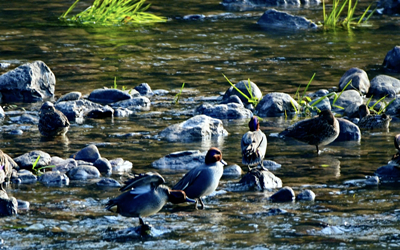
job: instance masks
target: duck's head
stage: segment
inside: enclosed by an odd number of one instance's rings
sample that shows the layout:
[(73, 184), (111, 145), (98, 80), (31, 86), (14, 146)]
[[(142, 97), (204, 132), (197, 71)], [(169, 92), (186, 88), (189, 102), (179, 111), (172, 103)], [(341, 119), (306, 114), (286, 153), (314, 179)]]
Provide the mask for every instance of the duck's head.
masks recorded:
[(259, 128), (259, 121), (257, 117), (258, 116), (253, 116), (248, 124), (250, 131), (257, 131)]
[(368, 108), (365, 104), (361, 104), (363, 105), (360, 105), (358, 110), (359, 116), (360, 119), (370, 114), (370, 112)]
[(324, 120), (328, 122), (328, 124), (333, 125), (334, 123), (335, 118), (334, 117), (333, 113), (328, 109), (323, 109), (325, 110), (321, 110), (320, 114), (319, 112), (319, 117)]
[(394, 140), (394, 144), (396, 149), (400, 151), (400, 134), (396, 134), (398, 135), (395, 135)]
[(54, 104), (48, 101), (46, 101), (41, 107), (40, 111), (43, 112), (45, 112), (50, 111), (55, 109), (54, 105), (52, 105)]
[(168, 199), (171, 203), (176, 204), (182, 203), (185, 202), (196, 202), (196, 201), (187, 197), (184, 191), (180, 190), (170, 190), (168, 195)]
[(218, 162), (218, 161), (225, 165), (227, 165), (227, 164), (222, 158), (222, 152), (217, 148), (213, 147), (209, 149), (205, 157), (205, 163), (208, 164), (212, 164)]

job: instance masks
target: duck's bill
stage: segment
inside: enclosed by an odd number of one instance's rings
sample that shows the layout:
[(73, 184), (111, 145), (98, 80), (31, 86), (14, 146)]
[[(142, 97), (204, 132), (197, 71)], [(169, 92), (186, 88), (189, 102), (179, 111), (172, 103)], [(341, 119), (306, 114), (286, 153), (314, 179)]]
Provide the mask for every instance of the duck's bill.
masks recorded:
[(186, 202), (190, 202), (195, 203), (196, 201), (196, 200), (186, 197)]
[(220, 162), (224, 165), (228, 165), (222, 158)]

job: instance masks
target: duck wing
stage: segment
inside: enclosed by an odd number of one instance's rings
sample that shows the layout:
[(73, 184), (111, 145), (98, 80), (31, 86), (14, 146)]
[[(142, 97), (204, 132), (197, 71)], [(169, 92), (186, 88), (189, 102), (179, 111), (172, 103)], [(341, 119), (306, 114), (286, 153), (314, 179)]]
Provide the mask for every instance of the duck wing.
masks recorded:
[[(291, 137), (297, 140), (313, 145), (317, 144), (320, 140), (319, 130), (320, 132), (321, 128), (325, 126), (324, 122), (318, 117), (316, 117), (306, 120), (300, 121), (296, 123), (292, 126), (286, 129), (282, 134), (287, 137)], [(328, 125), (329, 127), (329, 124), (325, 124)]]
[(164, 178), (159, 174), (155, 172), (147, 172), (147, 173), (136, 175), (132, 178), (124, 182), (125, 185), (120, 188), (120, 192), (126, 191), (132, 189), (131, 193), (142, 193), (146, 190), (148, 191), (152, 188), (154, 188), (165, 182)]
[(263, 159), (265, 155), (267, 147), (267, 139), (265, 135), (262, 131), (258, 130), (259, 131), (253, 131), (255, 132), (250, 131), (243, 135), (241, 143), (242, 157), (243, 155), (242, 162), (243, 164), (252, 165), (254, 165), (260, 163)]
[(201, 169), (194, 167), (196, 168), (191, 169), (188, 173), (187, 172), (184, 176), (178, 183), (174, 185), (172, 189), (175, 190), (183, 190), (183, 191), (192, 184), (193, 184), (198, 177), (201, 173), (202, 172)]

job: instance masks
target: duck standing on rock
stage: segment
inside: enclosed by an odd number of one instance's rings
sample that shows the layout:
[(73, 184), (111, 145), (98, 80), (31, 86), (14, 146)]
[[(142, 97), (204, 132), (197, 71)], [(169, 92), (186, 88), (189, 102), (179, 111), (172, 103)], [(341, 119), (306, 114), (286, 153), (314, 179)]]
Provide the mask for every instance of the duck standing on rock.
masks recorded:
[(171, 190), (167, 186), (162, 185), (165, 181), (161, 174), (149, 172), (144, 174), (136, 175), (131, 179), (125, 182), (124, 186), (120, 188), (123, 193), (117, 197), (109, 200), (106, 205), (106, 210), (111, 210), (112, 207), (117, 206), (116, 212), (126, 217), (138, 217), (141, 226), (145, 226), (142, 217), (148, 216), (157, 213), (168, 201), (175, 204), (186, 202), (196, 202), (194, 200), (187, 198), (185, 192), (178, 190)]
[(204, 209), (204, 204), (201, 197), (206, 196), (210, 194), (215, 191), (218, 186), (223, 173), (223, 166), (228, 164), (222, 159), (222, 153), (218, 148), (212, 147), (208, 151), (205, 157), (205, 163), (192, 169), (187, 173), (184, 176), (172, 189), (183, 190), (189, 198), (196, 199), (195, 209), (198, 210), (198, 201), (201, 205), (201, 209)]
[(327, 145), (335, 140), (338, 136), (340, 132), (340, 128), (338, 120), (336, 119), (331, 111), (327, 109), (321, 111), (317, 117), (312, 118), (300, 121), (291, 126), (284, 131), (280, 133), (280, 137), (281, 136), (291, 137), (297, 140), (311, 145), (315, 145), (317, 150), (317, 155), (319, 152), (319, 146)]
[(42, 106), (40, 110), (40, 117), (38, 126), (40, 133), (44, 136), (48, 137), (61, 136), (66, 134), (69, 128), (70, 124), (67, 117), (60, 111), (56, 109), (52, 103), (47, 101)]
[(266, 153), (267, 147), (267, 137), (260, 129), (259, 121), (257, 117), (253, 116), (248, 124), (250, 131), (244, 134), (241, 141), (242, 159), (242, 163), (248, 166), (248, 170), (251, 170), (250, 166), (255, 166), (261, 163), (261, 169), (266, 170), (263, 165), (263, 160)]
[(370, 114), (370, 110), (368, 109), (367, 105), (363, 104), (359, 106), (359, 111), (358, 109), (360, 119), (357, 125), (358, 125), (360, 129), (388, 129), (389, 127), (390, 122), (392, 119), (391, 117), (385, 114), (379, 115), (374, 115)]

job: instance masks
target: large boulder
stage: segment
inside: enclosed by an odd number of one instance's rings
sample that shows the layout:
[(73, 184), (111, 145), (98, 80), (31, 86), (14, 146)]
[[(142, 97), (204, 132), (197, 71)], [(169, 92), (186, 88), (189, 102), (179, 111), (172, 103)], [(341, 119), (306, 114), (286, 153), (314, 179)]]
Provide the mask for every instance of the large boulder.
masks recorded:
[(337, 141), (360, 141), (361, 139), (361, 132), (358, 126), (355, 124), (345, 119), (341, 118), (335, 118), (338, 120), (340, 128), (340, 132), (338, 137), (334, 140)]
[[(389, 51), (385, 57), (383, 64), (383, 67), (392, 72), (400, 72), (400, 46), (396, 46), (391, 50)], [(397, 5), (400, 6), (400, 4)]]
[(160, 169), (186, 170), (191, 169), (200, 165), (204, 164), (206, 152), (201, 152), (198, 150), (188, 150), (190, 151), (185, 151), (175, 152), (167, 155), (155, 161), (151, 164), (152, 167)]
[(250, 118), (254, 115), (253, 114), (250, 110), (246, 109), (243, 105), (236, 103), (221, 104), (213, 105), (209, 103), (204, 103), (195, 109), (195, 115), (202, 114), (215, 118), (222, 119), (241, 119)]
[(14, 161), (18, 164), (19, 168), (31, 170), (33, 166), (33, 164), (37, 159), (40, 156), (39, 160), (36, 165), (35, 168), (37, 169), (41, 167), (48, 166), (51, 161), (51, 156), (47, 153), (39, 150), (36, 150), (29, 152), (15, 158), (14, 157)]
[(387, 98), (392, 98), (396, 97), (396, 95), (400, 93), (400, 80), (397, 79), (393, 77), (386, 75), (378, 75), (371, 80), (371, 86), (368, 95), (372, 96), (375, 98), (379, 98), (385, 96), (389, 97)]
[(258, 104), (255, 112), (257, 116), (264, 117), (269, 117), (284, 116), (286, 111), (287, 115), (296, 111), (293, 105), (294, 105), (298, 111), (300, 108), (299, 104), (289, 95), (285, 93), (276, 92), (270, 93), (264, 96), (262, 100)]
[(183, 122), (176, 124), (171, 125), (159, 133), (159, 136), (164, 138), (169, 141), (190, 141), (198, 139), (206, 140), (210, 139), (214, 136), (225, 136), (229, 133), (224, 129), (223, 124), (221, 120), (204, 115), (197, 115)]
[(344, 91), (343, 91), (339, 98), (338, 98), (333, 106), (332, 102), (333, 104), (333, 98), (331, 99), (331, 103), (333, 111), (338, 112), (343, 112), (345, 111), (341, 109), (334, 106), (344, 107), (342, 108), (346, 109), (346, 107), (352, 104), (361, 105), (363, 102), (363, 100), (358, 91), (354, 90), (346, 90)]
[[(116, 102), (124, 100), (131, 99), (132, 97), (131, 95), (124, 91), (117, 89), (97, 89), (92, 91), (88, 97), (90, 101), (103, 104), (107, 104)], [(138, 91), (137, 93), (136, 91), (137, 95), (139, 95)]]
[[(255, 83), (250, 81), (250, 86), (248, 80), (242, 80), (235, 84), (235, 87), (248, 97), (249, 97), (250, 99), (251, 95), (256, 98), (261, 99), (262, 95), (261, 91)], [(225, 93), (223, 97), (223, 101), (228, 99), (232, 96), (235, 95), (239, 97), (243, 103), (245, 105), (249, 105), (248, 100), (233, 87), (231, 86)], [(248, 88), (251, 87), (251, 92), (249, 92), (247, 88)]]
[(351, 68), (342, 76), (339, 82), (339, 91), (341, 91), (348, 83), (351, 79), (351, 84), (347, 86), (346, 90), (353, 89), (359, 90), (360, 92), (364, 94), (368, 93), (370, 86), (370, 82), (367, 74), (364, 70), (357, 68)]
[(283, 29), (295, 30), (300, 29), (314, 29), (318, 27), (318, 25), (304, 17), (296, 16), (286, 13), (287, 12), (278, 11), (274, 9), (266, 10), (257, 23), (261, 26), (266, 28)]
[(0, 76), (0, 91), (3, 102), (30, 102), (43, 101), (44, 99), (54, 97), (55, 87), (56, 81), (55, 76), (49, 67), (43, 61), (35, 61), (35, 62), (22, 65)]

